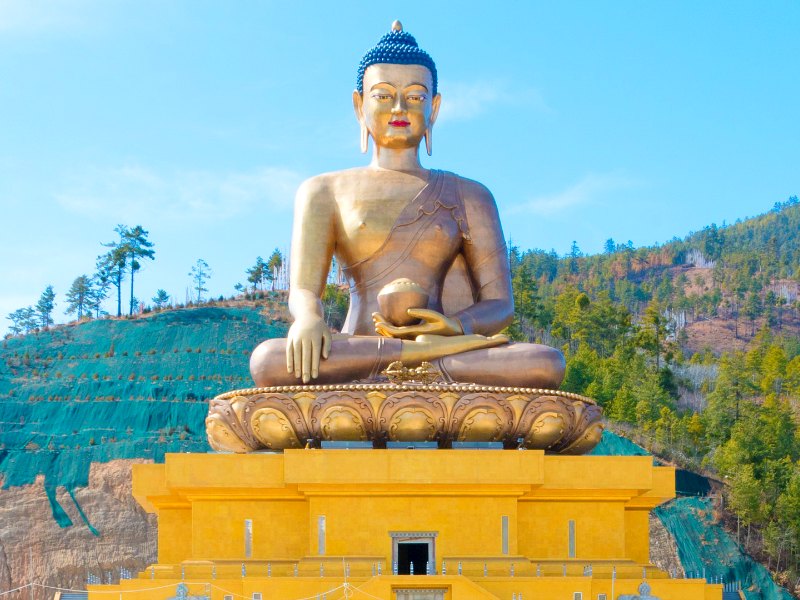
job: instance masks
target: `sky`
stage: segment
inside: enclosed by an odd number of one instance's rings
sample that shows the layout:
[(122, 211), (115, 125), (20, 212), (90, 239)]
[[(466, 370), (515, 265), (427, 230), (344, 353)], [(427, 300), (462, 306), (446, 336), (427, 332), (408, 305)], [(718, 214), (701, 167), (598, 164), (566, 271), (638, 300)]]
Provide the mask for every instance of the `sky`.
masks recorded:
[(445, 169), (484, 183), (496, 197), (506, 236), (515, 246), (568, 252), (574, 240), (585, 254), (600, 252), (608, 238), (638, 246), (662, 243), (705, 227), (759, 214), (800, 192), (800, 5), (796, 0), (752, 1), (462, 2), (303, 2), (172, 0), (0, 0), (0, 333), (10, 323), (4, 317), (15, 309), (35, 304), (47, 284), (56, 289), (56, 322), (64, 322), (65, 294), (75, 277), (93, 274), (96, 258), (115, 237), (115, 225), (144, 226), (156, 254), (137, 275), (135, 295), (147, 303), (160, 287), (178, 301), (186, 300), (191, 266), (201, 257), (211, 266), (210, 294), (230, 296), (256, 258), (289, 247), (294, 189), (313, 174), (366, 164), (351, 103), (358, 60), (398, 19), (436, 61), (443, 101), (433, 135), (433, 157), (422, 157), (425, 167)]

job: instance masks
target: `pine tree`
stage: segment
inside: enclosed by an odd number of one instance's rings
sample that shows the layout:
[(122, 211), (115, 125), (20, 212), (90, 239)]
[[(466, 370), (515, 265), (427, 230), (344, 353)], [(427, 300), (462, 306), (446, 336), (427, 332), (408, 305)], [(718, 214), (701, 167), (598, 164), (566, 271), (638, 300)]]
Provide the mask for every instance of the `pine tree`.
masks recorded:
[(66, 295), (67, 306), (66, 311), (67, 314), (77, 313), (77, 319), (81, 320), (85, 313), (90, 313), (92, 288), (90, 278), (85, 275), (82, 275), (74, 280)]
[(283, 255), (277, 247), (275, 249), (268, 259), (266, 266), (272, 283), (271, 288), (273, 292), (275, 289), (275, 283), (278, 278), (280, 270), (284, 263)]
[(127, 262), (130, 274), (130, 297), (129, 314), (133, 314), (135, 308), (134, 287), (134, 277), (136, 272), (142, 268), (139, 259), (154, 259), (153, 243), (147, 239), (148, 233), (140, 224), (130, 229), (124, 228), (119, 225), (118, 229), (121, 236), (122, 247), (127, 254)]
[(99, 279), (110, 282), (117, 290), (117, 317), (121, 316), (121, 309), (122, 303), (121, 298), (122, 290), (122, 286), (127, 268), (129, 252), (125, 242), (125, 235), (128, 229), (122, 225), (118, 225), (115, 230), (120, 237), (119, 241), (103, 244), (103, 246), (110, 248), (109, 252), (98, 257), (97, 262), (97, 267)]
[(22, 309), (18, 309), (8, 314), (6, 319), (11, 321), (11, 325), (9, 327), (10, 333), (13, 335), (18, 335), (23, 332), (22, 321)]
[(164, 289), (158, 289), (155, 295), (152, 299), (153, 304), (157, 310), (161, 310), (169, 303), (170, 297)]
[(13, 335), (26, 334), (34, 331), (40, 322), (36, 311), (31, 306), (18, 309), (7, 316), (7, 319), (11, 321), (10, 331)]
[(202, 259), (198, 259), (195, 264), (191, 269), (189, 275), (192, 279), (194, 283), (194, 289), (197, 295), (197, 302), (202, 303), (202, 293), (209, 291), (204, 286), (207, 281), (211, 276), (211, 270), (207, 262)]
[(45, 289), (36, 305), (36, 310), (39, 316), (42, 328), (46, 328), (53, 324), (52, 313), (55, 307), (55, 293), (52, 285), (48, 285)]
[(253, 293), (260, 289), (266, 278), (267, 269), (267, 265), (261, 256), (257, 256), (255, 265), (246, 270), (247, 276), (247, 281), (253, 285)]

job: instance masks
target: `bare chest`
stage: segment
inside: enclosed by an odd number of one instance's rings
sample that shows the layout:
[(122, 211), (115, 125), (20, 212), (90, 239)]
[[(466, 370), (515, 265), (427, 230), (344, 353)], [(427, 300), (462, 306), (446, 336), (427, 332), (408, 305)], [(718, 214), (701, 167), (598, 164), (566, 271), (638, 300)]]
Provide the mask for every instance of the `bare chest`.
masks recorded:
[(375, 184), (358, 186), (350, 190), (345, 190), (337, 196), (338, 225), (337, 250), (348, 263), (361, 260), (377, 251), (384, 243), (404, 209), (413, 201), (424, 186), (423, 182), (415, 180), (411, 183), (400, 184), (396, 182), (391, 186)]

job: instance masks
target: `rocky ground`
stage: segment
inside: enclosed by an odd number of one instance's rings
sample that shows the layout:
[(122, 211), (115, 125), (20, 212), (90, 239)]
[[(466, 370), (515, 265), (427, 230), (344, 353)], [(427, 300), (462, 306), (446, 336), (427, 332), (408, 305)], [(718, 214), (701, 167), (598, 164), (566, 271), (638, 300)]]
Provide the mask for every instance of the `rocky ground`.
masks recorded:
[(651, 514), (650, 517), (650, 559), (652, 563), (660, 569), (669, 573), (677, 577), (685, 577), (685, 572), (679, 559), (676, 542), (672, 535), (663, 524), (660, 519)]
[[(156, 517), (145, 513), (131, 496), (131, 465), (138, 460), (117, 460), (108, 463), (92, 465), (88, 487), (76, 490), (75, 497), (91, 524), (100, 534), (95, 536), (83, 520), (67, 492), (61, 487), (56, 497), (73, 522), (73, 526), (62, 528), (53, 520), (41, 477), (32, 485), (0, 490), (0, 591), (10, 590), (32, 581), (54, 587), (84, 589), (88, 576), (115, 581), (120, 578), (120, 569), (127, 569), (134, 574), (156, 560)], [(53, 598), (54, 590), (38, 587), (5, 596), (3, 600), (44, 600)]]

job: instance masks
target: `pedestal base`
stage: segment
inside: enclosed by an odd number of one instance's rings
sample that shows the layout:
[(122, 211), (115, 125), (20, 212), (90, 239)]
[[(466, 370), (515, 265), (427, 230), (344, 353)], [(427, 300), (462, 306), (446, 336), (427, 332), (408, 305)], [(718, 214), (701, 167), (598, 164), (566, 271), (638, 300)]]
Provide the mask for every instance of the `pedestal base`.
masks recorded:
[(649, 563), (649, 510), (674, 496), (674, 469), (653, 466), (651, 457), (575, 457), (546, 455), (540, 451), (466, 450), (309, 450), (246, 454), (172, 454), (163, 465), (135, 465), (133, 494), (146, 510), (159, 514), (159, 563), (117, 586), (90, 586), (90, 599), (99, 600), (114, 590), (126, 600), (183, 597), (273, 599), (327, 598), (375, 598), (388, 600), (531, 599), (581, 598), (586, 600), (639, 594), (643, 582), (650, 587), (650, 596), (667, 600), (706, 600), (721, 598), (721, 587), (700, 580), (672, 579)]
[(232, 391), (212, 399), (206, 423), (209, 442), (215, 450), (245, 453), (262, 449), (279, 450), (303, 447), (308, 444), (318, 446), (321, 441), (370, 441), (378, 448), (385, 447), (387, 441), (416, 442), (436, 442), (440, 448), (449, 448), (453, 442), (499, 442), (510, 448), (542, 449), (548, 452), (573, 455), (586, 453), (598, 443), (602, 435), (601, 409), (590, 398), (556, 390), (482, 386), (471, 384), (350, 384), (342, 385), (283, 386)]

